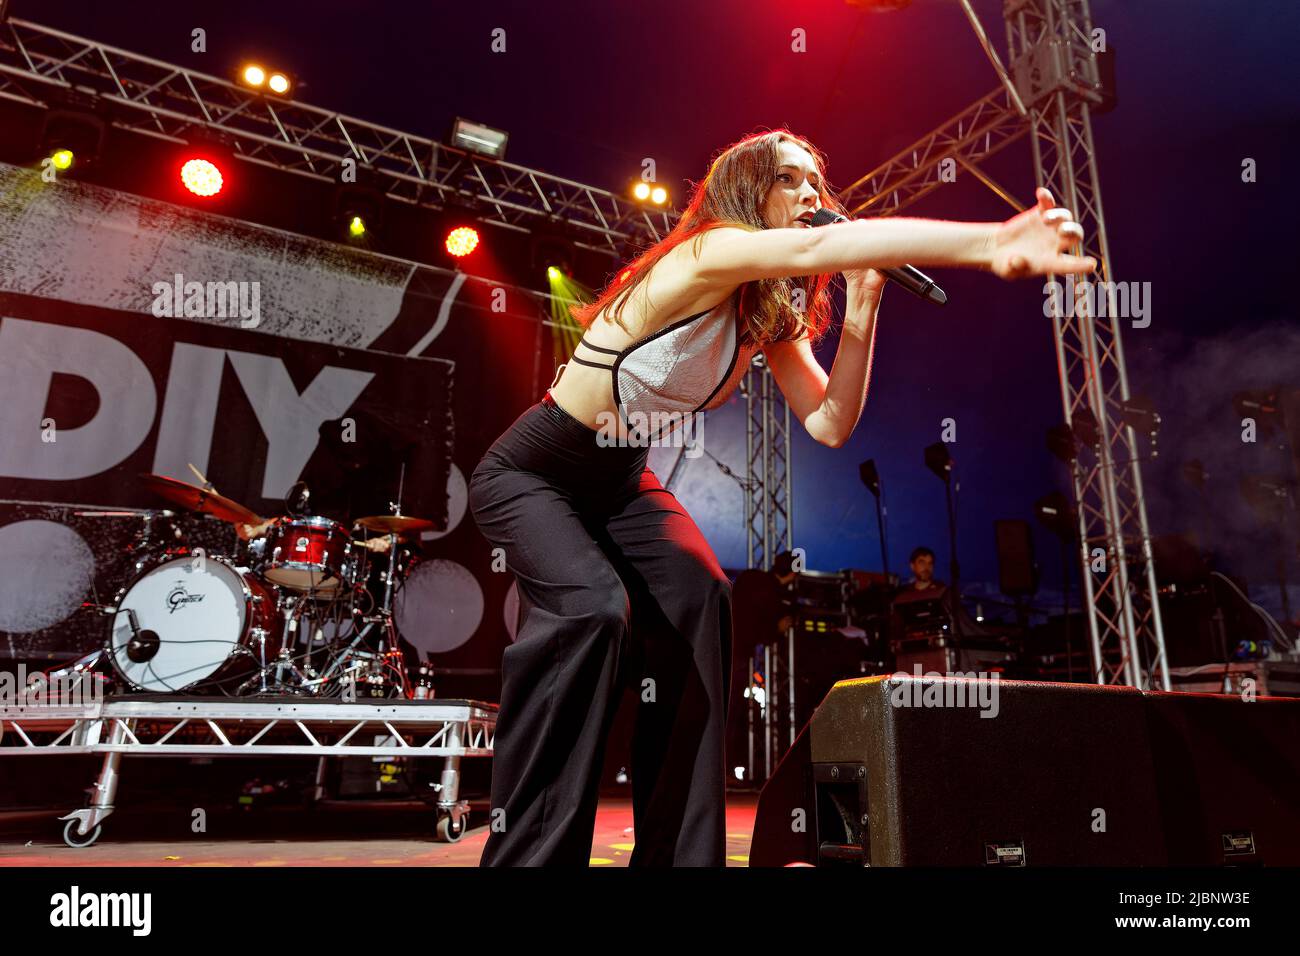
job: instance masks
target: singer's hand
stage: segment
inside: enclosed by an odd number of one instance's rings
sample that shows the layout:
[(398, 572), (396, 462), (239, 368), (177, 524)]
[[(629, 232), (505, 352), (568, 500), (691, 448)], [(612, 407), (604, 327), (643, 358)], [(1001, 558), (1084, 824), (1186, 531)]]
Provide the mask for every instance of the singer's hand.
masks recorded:
[(846, 281), (846, 290), (850, 293), (864, 294), (878, 297), (888, 279), (884, 274), (874, 269), (864, 268), (865, 269), (846, 270), (842, 273)]
[(992, 245), (990, 266), (993, 272), (1004, 279), (1012, 279), (1051, 274), (1084, 274), (1093, 272), (1096, 267), (1096, 259), (1068, 254), (1067, 250), (1084, 238), (1082, 226), (1074, 221), (1070, 211), (1057, 206), (1049, 189), (1040, 187), (1036, 190), (1037, 204), (1000, 225), (995, 232)]

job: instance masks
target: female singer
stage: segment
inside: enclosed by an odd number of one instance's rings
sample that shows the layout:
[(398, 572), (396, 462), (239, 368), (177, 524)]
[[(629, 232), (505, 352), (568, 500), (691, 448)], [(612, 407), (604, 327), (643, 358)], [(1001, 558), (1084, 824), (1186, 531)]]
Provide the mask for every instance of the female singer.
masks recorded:
[[(784, 129), (749, 136), (720, 152), (671, 233), (625, 268), (594, 303), (573, 312), (586, 333), (541, 400), (527, 409), (487, 451), (469, 483), (469, 501), (476, 523), (516, 576), (523, 612), (517, 640), (504, 651), (491, 792), (491, 827), (480, 865), (587, 865), (590, 856), (604, 744), (621, 689), (629, 683), (639, 695), (631, 758), (635, 845), (631, 865), (724, 865), (724, 740), (731, 651), (731, 589), (717, 559), (687, 511), (646, 466), (649, 447), (694, 414), (724, 403), (760, 348), (793, 413), (816, 441), (836, 449), (848, 440), (864, 408), (884, 269), (902, 264), (983, 269), (1005, 278), (1092, 272), (1096, 261), (1066, 253), (1083, 238), (1082, 228), (1040, 187), (1035, 206), (1003, 223), (964, 223), (902, 218), (859, 220), (812, 229), (807, 219), (821, 207), (845, 214), (825, 180), (825, 159), (813, 145)], [(812, 353), (831, 320), (830, 280), (836, 272), (846, 277), (846, 308), (834, 365), (828, 377)]]

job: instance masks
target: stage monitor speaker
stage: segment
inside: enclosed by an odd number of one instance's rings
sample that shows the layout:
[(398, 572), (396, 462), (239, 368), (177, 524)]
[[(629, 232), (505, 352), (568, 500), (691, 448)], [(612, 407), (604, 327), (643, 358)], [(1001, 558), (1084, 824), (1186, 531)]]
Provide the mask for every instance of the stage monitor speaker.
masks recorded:
[[(820, 866), (839, 862), (877, 866), (1092, 865), (1157, 865), (1164, 862), (1156, 793), (1151, 776), (1142, 694), (1134, 689), (1081, 685), (896, 675), (844, 681), (833, 687), (807, 727), (808, 757), (802, 786), (785, 783), (770, 800), (760, 800), (751, 863), (795, 857)], [(759, 843), (778, 831), (769, 818), (781, 818), (787, 831), (805, 806), (812, 838), (783, 837), (783, 846), (770, 850)]]
[(1163, 812), (1163, 829), (1170, 865), (1300, 866), (1300, 701), (1278, 697), (1249, 700), (1233, 695), (1152, 692), (1145, 696), (1158, 799)]
[(898, 675), (845, 681), (834, 686), (760, 795), (750, 859), (751, 865), (998, 866), (1296, 865), (1300, 854), (1300, 702), (1278, 698), (1245, 699), (1211, 695), (1147, 693), (1126, 687)]
[(815, 801), (809, 740), (809, 726), (805, 725), (760, 792), (748, 863), (752, 867), (782, 867), (792, 863), (816, 864), (818, 860), (816, 823), (814, 817)]

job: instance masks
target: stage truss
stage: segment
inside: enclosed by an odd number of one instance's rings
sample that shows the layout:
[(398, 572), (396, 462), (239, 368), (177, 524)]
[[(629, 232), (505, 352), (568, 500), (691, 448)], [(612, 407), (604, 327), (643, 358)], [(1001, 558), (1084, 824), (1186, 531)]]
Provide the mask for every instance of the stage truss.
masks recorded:
[(229, 81), (24, 20), (11, 17), (0, 25), (0, 96), (37, 107), (53, 107), (69, 91), (91, 100), (97, 113), (119, 127), (172, 142), (189, 143), (196, 135), (218, 137), (243, 160), (326, 182), (340, 182), (341, 161), (349, 157), (379, 180), (386, 195), (393, 200), (439, 209), (454, 205), (483, 222), (526, 233), (548, 224), (566, 226), (574, 244), (622, 259), (627, 246), (657, 241), (671, 226), (669, 211), (641, 205), (599, 188), (506, 162), (481, 157), (413, 133), (396, 130), (302, 102), (266, 95)]
[(165, 698), (134, 696), (93, 700), (86, 703), (0, 707), (0, 756), (102, 755), (103, 759), (89, 807), (73, 810), (59, 819), (67, 821), (63, 837), (70, 846), (87, 847), (98, 839), (104, 820), (113, 813), (123, 756), (217, 757), (317, 757), (318, 761), (314, 800), (323, 797), (325, 757), (442, 758), (443, 766), (437, 787), (435, 835), (451, 843), (464, 834), (470, 805), (460, 797), (460, 760), (465, 757), (492, 757), (497, 705), (465, 700), (384, 700), (348, 702), (295, 698)]

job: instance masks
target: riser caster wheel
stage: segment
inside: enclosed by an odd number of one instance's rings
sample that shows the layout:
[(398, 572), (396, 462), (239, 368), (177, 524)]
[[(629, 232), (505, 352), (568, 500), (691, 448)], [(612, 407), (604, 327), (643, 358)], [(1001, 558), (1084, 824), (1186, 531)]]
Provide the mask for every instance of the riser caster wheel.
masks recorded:
[(466, 831), (465, 819), (454, 820), (450, 815), (439, 817), (436, 828), (436, 837), (439, 842), (452, 843), (458, 842)]
[(95, 843), (102, 833), (102, 824), (98, 825), (89, 833), (82, 835), (77, 832), (79, 821), (74, 818), (66, 823), (63, 833), (63, 839), (66, 845), (72, 848), (86, 848)]

